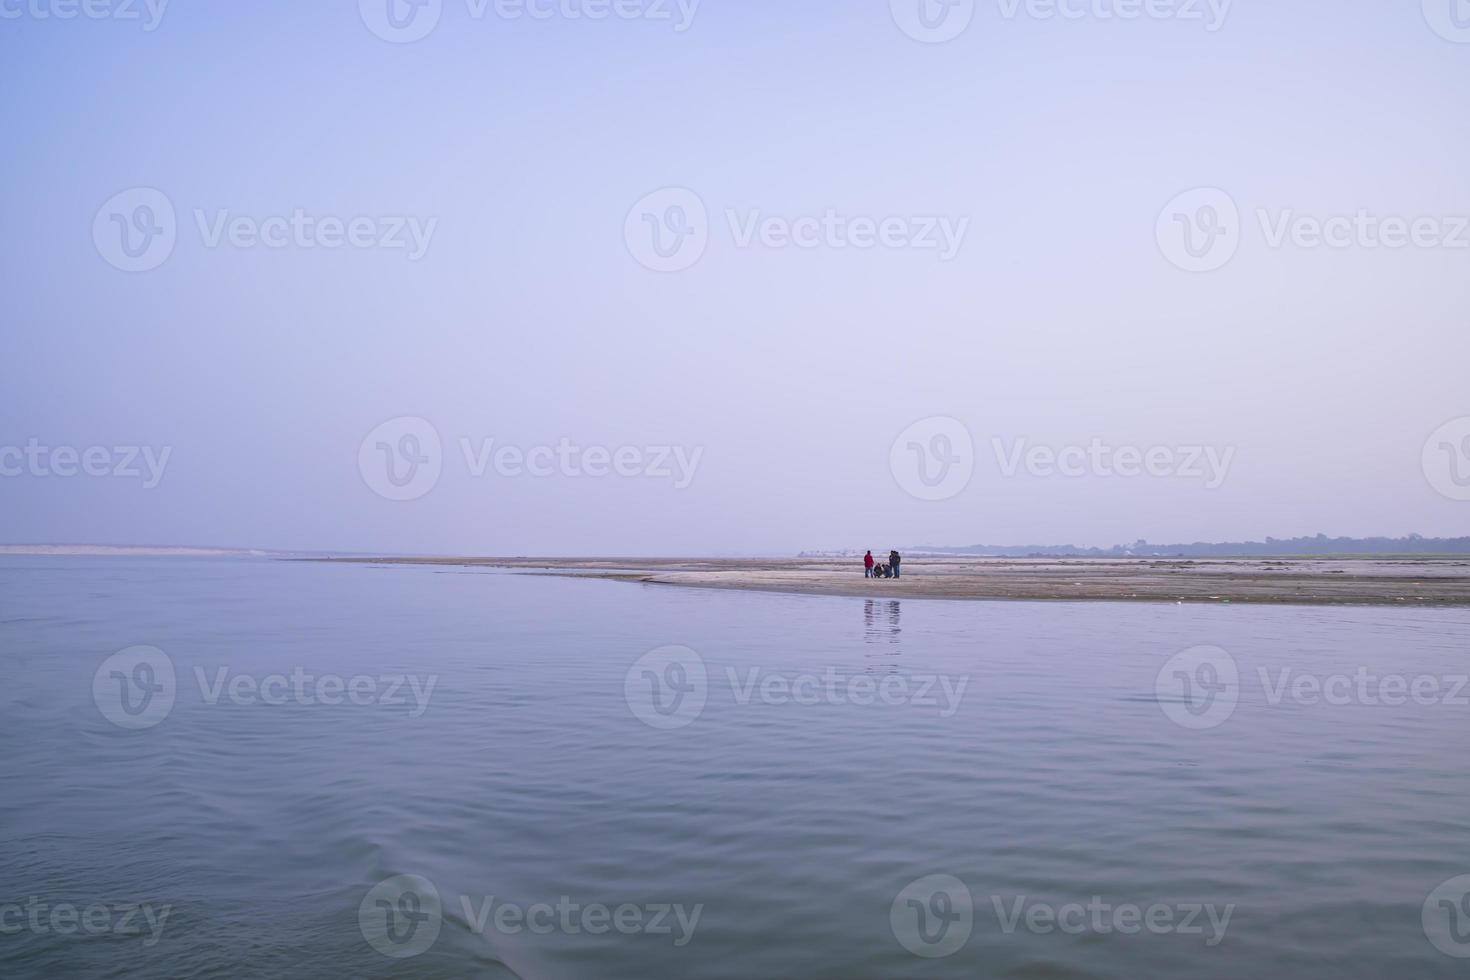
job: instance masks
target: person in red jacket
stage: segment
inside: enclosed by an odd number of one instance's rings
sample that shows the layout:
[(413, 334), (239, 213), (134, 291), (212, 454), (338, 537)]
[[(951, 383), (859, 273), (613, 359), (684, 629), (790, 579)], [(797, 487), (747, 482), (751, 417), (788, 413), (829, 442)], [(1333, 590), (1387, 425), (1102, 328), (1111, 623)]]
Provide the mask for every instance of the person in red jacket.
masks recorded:
[(870, 550), (866, 554), (864, 560), (864, 570), (865, 578), (872, 577), (875, 561)]

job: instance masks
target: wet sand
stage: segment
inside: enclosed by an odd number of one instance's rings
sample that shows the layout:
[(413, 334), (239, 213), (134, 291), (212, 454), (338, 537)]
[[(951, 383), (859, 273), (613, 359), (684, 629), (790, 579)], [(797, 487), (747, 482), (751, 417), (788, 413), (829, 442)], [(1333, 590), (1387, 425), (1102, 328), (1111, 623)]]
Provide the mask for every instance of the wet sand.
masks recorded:
[(860, 558), (708, 559), (401, 557), (325, 559), (359, 563), (497, 567), (535, 574), (569, 575), (657, 585), (856, 597), (979, 600), (1145, 601), (1334, 605), (1470, 606), (1470, 556), (1260, 559), (1256, 558), (1033, 559), (930, 557), (916, 555), (904, 560), (902, 579), (864, 579)]

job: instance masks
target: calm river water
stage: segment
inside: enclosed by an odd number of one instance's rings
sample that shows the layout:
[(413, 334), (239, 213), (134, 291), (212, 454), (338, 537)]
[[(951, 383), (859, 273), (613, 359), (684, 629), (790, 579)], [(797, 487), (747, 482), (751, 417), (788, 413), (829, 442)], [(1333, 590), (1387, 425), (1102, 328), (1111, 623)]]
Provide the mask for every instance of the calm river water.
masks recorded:
[(689, 590), (471, 570), (218, 559), (0, 558), (0, 734), (0, 974), (9, 977), (1109, 977), (1461, 977), (1470, 965), (1470, 663), (1470, 612), (1402, 609), (891, 601)]

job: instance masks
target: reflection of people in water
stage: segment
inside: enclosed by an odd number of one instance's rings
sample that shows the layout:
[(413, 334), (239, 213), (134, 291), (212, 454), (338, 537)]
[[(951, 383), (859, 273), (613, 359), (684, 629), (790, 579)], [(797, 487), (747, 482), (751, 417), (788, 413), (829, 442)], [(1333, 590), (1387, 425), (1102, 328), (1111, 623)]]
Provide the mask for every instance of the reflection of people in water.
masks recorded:
[[(865, 637), (868, 642), (876, 642), (881, 637), (886, 637), (890, 643), (897, 643), (901, 632), (900, 603), (897, 599), (884, 601), (869, 599), (864, 602)], [(886, 606), (886, 624), (881, 615), (883, 605)]]

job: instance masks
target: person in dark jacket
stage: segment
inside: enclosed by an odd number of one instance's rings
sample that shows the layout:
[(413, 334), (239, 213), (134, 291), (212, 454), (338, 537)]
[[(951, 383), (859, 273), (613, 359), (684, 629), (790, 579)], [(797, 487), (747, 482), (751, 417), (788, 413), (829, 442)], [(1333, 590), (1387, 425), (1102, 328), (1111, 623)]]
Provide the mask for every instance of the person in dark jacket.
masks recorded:
[(901, 555), (895, 550), (891, 550), (888, 563), (891, 569), (892, 577), (899, 579), (900, 575)]
[(864, 557), (864, 570), (865, 578), (872, 577), (875, 563), (871, 550), (869, 550)]

